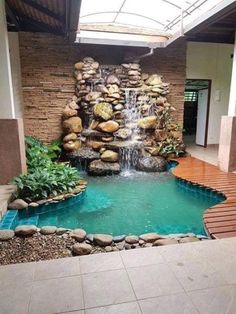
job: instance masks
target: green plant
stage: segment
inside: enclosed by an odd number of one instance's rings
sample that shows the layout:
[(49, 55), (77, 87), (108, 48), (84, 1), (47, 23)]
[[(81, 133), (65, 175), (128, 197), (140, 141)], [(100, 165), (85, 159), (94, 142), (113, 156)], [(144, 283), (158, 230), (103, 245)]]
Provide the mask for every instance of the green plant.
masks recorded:
[(52, 143), (51, 145), (47, 146), (38, 140), (32, 137), (26, 137), (26, 152), (28, 169), (28, 173), (14, 178), (13, 182), (17, 187), (16, 197), (34, 201), (52, 196), (55, 196), (64, 192), (69, 192), (77, 185), (80, 178), (76, 168), (73, 168), (66, 164), (55, 162), (51, 159), (57, 158), (57, 154), (59, 150), (59, 146), (57, 142)]
[(168, 137), (165, 141), (161, 142), (160, 147), (159, 155), (166, 157), (172, 154), (176, 156), (177, 157), (185, 154), (185, 151), (182, 142), (178, 141), (178, 140), (171, 137), (169, 139)]

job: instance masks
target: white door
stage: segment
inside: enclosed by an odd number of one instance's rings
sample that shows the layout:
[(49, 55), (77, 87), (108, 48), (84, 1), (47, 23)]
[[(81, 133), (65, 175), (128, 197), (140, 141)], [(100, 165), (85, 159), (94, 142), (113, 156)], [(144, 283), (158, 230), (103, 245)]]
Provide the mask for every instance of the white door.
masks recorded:
[(199, 145), (204, 146), (205, 144), (205, 138), (207, 123), (207, 115), (208, 95), (208, 89), (203, 89), (205, 90), (200, 90), (198, 93), (198, 101), (197, 120), (196, 139), (196, 144)]

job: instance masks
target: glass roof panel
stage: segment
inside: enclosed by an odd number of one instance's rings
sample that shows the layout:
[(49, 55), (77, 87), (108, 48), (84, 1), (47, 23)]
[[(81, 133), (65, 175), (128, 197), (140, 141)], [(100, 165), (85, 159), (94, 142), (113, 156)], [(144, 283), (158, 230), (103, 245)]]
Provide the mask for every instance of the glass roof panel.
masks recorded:
[(93, 23), (91, 24), (108, 23), (116, 25), (122, 24), (144, 28), (149, 28), (162, 31), (164, 30), (170, 33), (174, 33), (180, 29), (180, 24), (182, 11), (183, 9), (183, 24), (185, 25), (191, 22), (203, 13), (212, 8), (223, 0), (144, 0), (82, 0), (80, 15), (80, 24)]

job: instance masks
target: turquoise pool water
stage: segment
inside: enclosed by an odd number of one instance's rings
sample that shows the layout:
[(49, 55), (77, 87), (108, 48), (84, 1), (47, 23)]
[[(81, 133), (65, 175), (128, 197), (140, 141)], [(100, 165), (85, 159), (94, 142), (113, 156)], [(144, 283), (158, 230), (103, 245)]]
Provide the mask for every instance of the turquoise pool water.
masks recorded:
[(155, 174), (134, 172), (128, 176), (94, 177), (88, 177), (88, 187), (84, 196), (77, 204), (71, 204), (65, 201), (63, 207), (55, 211), (49, 211), (38, 215), (38, 226), (50, 225), (54, 225), (71, 228), (83, 228), (89, 233), (107, 233), (115, 235), (128, 234), (140, 234), (150, 232), (157, 232), (163, 234), (192, 232), (198, 234), (204, 234), (202, 219), (202, 215), (205, 209), (223, 200), (218, 194), (202, 189), (196, 188), (189, 184), (179, 182), (169, 173)]

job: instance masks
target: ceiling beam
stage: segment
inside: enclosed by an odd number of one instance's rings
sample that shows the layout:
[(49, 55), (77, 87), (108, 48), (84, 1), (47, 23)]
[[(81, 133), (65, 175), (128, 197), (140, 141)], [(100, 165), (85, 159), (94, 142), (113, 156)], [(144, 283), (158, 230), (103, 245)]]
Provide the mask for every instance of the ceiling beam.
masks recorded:
[(81, 4), (82, 0), (70, 0), (70, 8), (68, 14), (68, 35), (69, 39), (71, 42), (75, 42), (76, 41), (76, 37), (79, 26), (79, 20)]
[(61, 35), (63, 34), (63, 30), (58, 28), (56, 29), (47, 24), (38, 21), (23, 14), (24, 13), (20, 13), (17, 11), (16, 10), (14, 14), (24, 21), (25, 22), (31, 25), (37, 29), (39, 31), (47, 32), (48, 33), (52, 33), (56, 34)]
[(7, 1), (5, 1), (5, 7), (6, 13), (8, 17), (15, 26), (18, 31), (21, 29), (20, 24), (15, 15), (11, 9)]
[(41, 12), (42, 13), (47, 15), (54, 19), (59, 20), (57, 21), (63, 22), (63, 16), (60, 15), (53, 12), (46, 7), (43, 6), (39, 4), (38, 3), (31, 0), (21, 0), (22, 2), (31, 7)]

